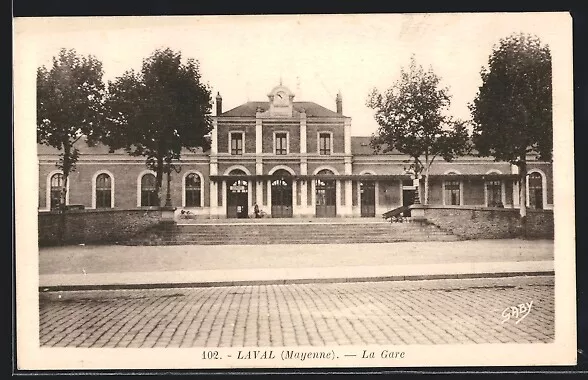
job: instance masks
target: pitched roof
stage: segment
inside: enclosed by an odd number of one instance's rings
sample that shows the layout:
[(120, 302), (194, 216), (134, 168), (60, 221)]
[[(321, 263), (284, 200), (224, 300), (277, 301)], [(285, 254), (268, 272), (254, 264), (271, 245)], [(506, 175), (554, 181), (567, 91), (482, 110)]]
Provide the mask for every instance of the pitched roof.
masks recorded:
[(351, 136), (351, 151), (353, 155), (363, 155), (361, 156), (370, 155), (376, 155), (376, 154), (380, 155), (384, 154), (387, 155), (396, 154), (400, 154), (396, 151), (388, 152), (384, 153), (380, 152), (381, 153), (375, 153), (374, 148), (370, 144), (372, 137), (370, 136)]
[[(107, 155), (114, 154), (127, 155), (124, 149), (119, 149), (112, 153), (109, 152), (109, 147), (103, 144), (99, 143), (93, 146), (88, 146), (84, 139), (80, 139), (73, 145), (78, 149), (80, 154), (87, 155)], [(53, 147), (42, 144), (37, 144), (37, 155), (57, 155), (61, 153), (61, 151)], [(203, 153), (201, 148), (196, 148), (196, 154), (209, 154), (209, 151)], [(182, 154), (193, 154), (186, 149), (182, 149)]]
[[(306, 113), (307, 117), (346, 117), (313, 102), (300, 102), (293, 102), (294, 116), (297, 116), (303, 108)], [(269, 109), (269, 102), (255, 101), (251, 101), (224, 112), (220, 116), (235, 117), (255, 117), (257, 108), (261, 108), (262, 112)]]

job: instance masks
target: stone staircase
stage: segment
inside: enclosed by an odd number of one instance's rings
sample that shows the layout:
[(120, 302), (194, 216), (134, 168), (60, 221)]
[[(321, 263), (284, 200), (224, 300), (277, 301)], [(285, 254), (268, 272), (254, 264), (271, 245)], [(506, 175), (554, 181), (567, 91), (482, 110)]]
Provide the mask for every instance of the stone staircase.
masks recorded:
[(271, 220), (266, 223), (257, 221), (251, 222), (236, 221), (232, 223), (226, 220), (221, 222), (208, 221), (204, 222), (193, 221), (180, 223), (176, 225), (160, 225), (134, 237), (122, 244), (135, 245), (254, 245), (277, 244), (339, 244), (362, 243), (382, 243), (416, 241), (450, 241), (461, 240), (458, 236), (442, 230), (435, 225), (419, 222), (392, 223), (384, 221), (363, 221), (358, 219), (349, 221), (321, 221), (317, 220), (292, 222)]

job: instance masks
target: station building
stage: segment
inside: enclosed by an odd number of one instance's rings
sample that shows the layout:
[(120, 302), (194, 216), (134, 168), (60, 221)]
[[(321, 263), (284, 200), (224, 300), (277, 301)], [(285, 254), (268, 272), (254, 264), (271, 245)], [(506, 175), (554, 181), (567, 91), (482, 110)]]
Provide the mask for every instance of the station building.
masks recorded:
[[(251, 218), (254, 203), (269, 216), (276, 218), (315, 217), (377, 217), (389, 210), (414, 203), (415, 182), (407, 171), (408, 157), (396, 152), (375, 154), (370, 145), (371, 136), (351, 136), (351, 117), (344, 116), (342, 96), (338, 94), (334, 104), (335, 111), (315, 103), (294, 100), (295, 96), (286, 86), (278, 85), (270, 91), (266, 101), (252, 101), (223, 112), (221, 95), (217, 95), (210, 151), (183, 152), (178, 172), (172, 172), (171, 199), (178, 212), (185, 210), (199, 218)], [(83, 141), (76, 145), (81, 152), (76, 171), (70, 174), (66, 202), (87, 209), (124, 209), (153, 208), (156, 202), (155, 173), (146, 168), (144, 158), (128, 156), (123, 150), (112, 153), (104, 146), (88, 147)], [(453, 206), (518, 207), (517, 167), (505, 162), (496, 162), (491, 158), (466, 156), (448, 163), (439, 157), (432, 166), (429, 178), (429, 204)], [(38, 210), (50, 210), (58, 205), (63, 176), (56, 166), (60, 151), (38, 144), (39, 182)], [(538, 209), (551, 209), (553, 205), (552, 165), (529, 156), (527, 183), (528, 207)], [(421, 200), (424, 187), (421, 180)]]

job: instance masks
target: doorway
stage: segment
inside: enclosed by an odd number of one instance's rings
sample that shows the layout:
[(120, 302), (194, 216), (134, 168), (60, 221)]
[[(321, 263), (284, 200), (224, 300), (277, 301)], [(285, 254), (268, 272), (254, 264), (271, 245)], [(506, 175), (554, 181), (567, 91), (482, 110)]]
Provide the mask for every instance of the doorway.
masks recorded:
[[(316, 217), (336, 217), (336, 183), (334, 179), (324, 179), (318, 178), (315, 182), (316, 211)], [(324, 169), (317, 173), (319, 175), (334, 175), (330, 170)]]
[(375, 181), (366, 181), (364, 182), (360, 182), (361, 208), (361, 217), (375, 217)]
[(240, 179), (233, 182), (227, 189), (227, 218), (248, 218), (248, 182)]
[[(402, 200), (403, 198), (402, 205), (406, 207), (414, 204), (415, 194), (415, 189), (407, 189), (403, 188), (402, 195)], [(410, 217), (411, 215), (411, 211), (412, 210), (408, 209), (404, 211), (402, 215), (405, 217)]]
[(289, 218), (293, 216), (292, 178), (288, 178), (291, 174), (284, 170), (277, 170), (274, 174), (277, 178), (271, 181), (271, 214), (272, 218)]

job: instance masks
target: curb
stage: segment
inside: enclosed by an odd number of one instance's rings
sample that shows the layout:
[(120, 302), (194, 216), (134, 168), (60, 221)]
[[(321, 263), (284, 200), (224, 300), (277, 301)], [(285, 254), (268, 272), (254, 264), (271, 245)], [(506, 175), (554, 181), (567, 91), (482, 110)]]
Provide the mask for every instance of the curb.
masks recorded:
[(302, 279), (272, 280), (250, 280), (228, 281), (193, 282), (171, 283), (147, 283), (125, 284), (103, 284), (81, 285), (71, 285), (39, 286), (39, 293), (67, 291), (106, 290), (122, 290), (187, 288), (241, 286), (270, 285), (306, 284), (313, 283), (337, 283), (360, 282), (406, 281), (458, 279), (499, 278), (533, 276), (555, 276), (555, 271), (532, 271), (488, 273), (439, 274), (425, 275), (406, 275), (366, 277), (332, 278), (322, 278), (316, 279), (308, 278)]

